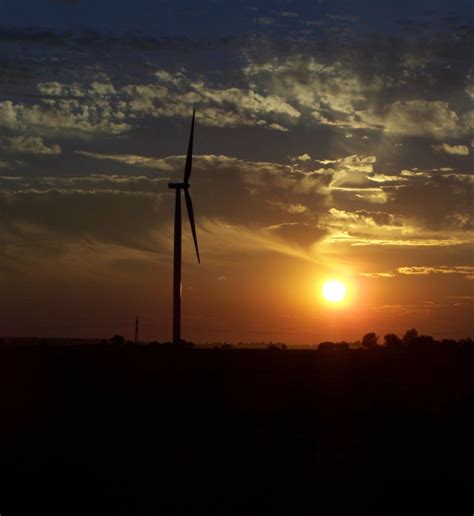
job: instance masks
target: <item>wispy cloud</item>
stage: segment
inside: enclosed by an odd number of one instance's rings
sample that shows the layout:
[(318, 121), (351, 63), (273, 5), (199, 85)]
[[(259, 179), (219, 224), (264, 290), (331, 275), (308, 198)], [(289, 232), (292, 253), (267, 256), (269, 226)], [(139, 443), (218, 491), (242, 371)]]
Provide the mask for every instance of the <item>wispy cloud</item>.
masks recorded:
[(341, 231), (332, 234), (324, 239), (324, 243), (331, 244), (347, 244), (350, 246), (380, 246), (403, 247), (446, 247), (463, 245), (473, 243), (470, 239), (463, 239), (455, 237), (447, 238), (376, 238), (368, 236), (362, 236), (352, 235), (346, 232)]
[(469, 266), (422, 266), (400, 267), (397, 270), (398, 273), (406, 275), (418, 275), (441, 274), (461, 274), (470, 279), (474, 279), (474, 266), (467, 265)]
[(396, 274), (392, 272), (370, 272), (368, 273), (359, 273), (360, 276), (379, 279), (380, 278), (392, 278), (396, 277)]
[(166, 159), (143, 156), (139, 155), (125, 154), (104, 154), (92, 152), (76, 150), (75, 153), (86, 157), (101, 160), (112, 161), (136, 167), (140, 167), (156, 169), (169, 172), (175, 170), (175, 164), (171, 161), (177, 161), (175, 159), (184, 160), (186, 156), (176, 156)]
[[(411, 266), (399, 267), (393, 271), (381, 272), (363, 272), (358, 275), (371, 278), (393, 278), (399, 275), (414, 275), (425, 276), (435, 274), (455, 274), (462, 275), (468, 279), (474, 279), (474, 266), (466, 265), (468, 266)], [(470, 298), (473, 296), (461, 296), (461, 298)], [(458, 298), (455, 295), (454, 298)]]

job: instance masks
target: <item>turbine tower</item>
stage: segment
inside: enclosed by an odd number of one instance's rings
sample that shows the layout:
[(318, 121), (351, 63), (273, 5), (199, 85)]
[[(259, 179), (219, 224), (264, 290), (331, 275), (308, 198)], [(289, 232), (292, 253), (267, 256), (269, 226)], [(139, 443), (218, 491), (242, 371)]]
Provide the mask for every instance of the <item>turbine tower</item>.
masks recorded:
[(174, 260), (173, 283), (173, 343), (179, 345), (181, 342), (180, 328), (181, 324), (181, 293), (182, 289), (181, 278), (181, 243), (182, 239), (181, 210), (181, 191), (184, 190), (184, 195), (196, 252), (198, 263), (200, 263), (200, 259), (194, 218), (193, 207), (191, 197), (189, 191), (190, 186), (189, 181), (192, 168), (193, 140), (194, 130), (195, 112), (193, 109), (191, 128), (186, 160), (184, 174), (184, 179), (182, 183), (169, 183), (169, 188), (176, 190), (175, 204), (174, 243)]

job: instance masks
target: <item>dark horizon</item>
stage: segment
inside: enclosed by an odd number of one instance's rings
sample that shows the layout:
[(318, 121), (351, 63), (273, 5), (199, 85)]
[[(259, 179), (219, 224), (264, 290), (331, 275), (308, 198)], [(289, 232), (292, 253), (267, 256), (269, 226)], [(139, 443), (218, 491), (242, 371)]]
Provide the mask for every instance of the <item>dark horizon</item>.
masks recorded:
[[(182, 343), (190, 345), (199, 349), (204, 348), (208, 349), (219, 348), (250, 349), (254, 348), (263, 349), (280, 349), (284, 350), (311, 349), (317, 349), (331, 346), (335, 349), (343, 349), (347, 345), (347, 349), (398, 348), (416, 347), (417, 340), (421, 342), (423, 346), (429, 350), (431, 346), (473, 346), (473, 337), (467, 336), (459, 339), (447, 338), (436, 339), (436, 336), (421, 334), (414, 328), (408, 330), (402, 335), (391, 333), (380, 336), (372, 332), (365, 333), (360, 339), (353, 341), (337, 340), (333, 341), (327, 340), (310, 344), (288, 344), (283, 341), (276, 341), (272, 340), (266, 341), (242, 341), (234, 342), (226, 340), (208, 341), (197, 343), (181, 339)], [(89, 343), (89, 345), (96, 344), (104, 345), (109, 344), (146, 347), (156, 345), (174, 345), (180, 347), (171, 339), (160, 342), (154, 339), (150, 341), (139, 339), (135, 342), (132, 338), (127, 338), (119, 334), (115, 334), (109, 338), (100, 337), (90, 338), (56, 337), (49, 338), (36, 336), (14, 337), (0, 336), (0, 346), (20, 344), (33, 344), (43, 346), (47, 346), (60, 343), (73, 345)], [(366, 346), (363, 339), (368, 336), (372, 336), (373, 345)], [(416, 338), (410, 342), (410, 337)]]
[(237, 516), (257, 514), (308, 516), (316, 514), (377, 514), (381, 516), (403, 516), (409, 513), (449, 516), (471, 514), (474, 483), (472, 464), (474, 459), (472, 401), (474, 394), (474, 342), (467, 346), (426, 346), (427, 342), (405, 348), (373, 348), (373, 335), (367, 334), (365, 350), (330, 349), (314, 350), (245, 349), (234, 351), (225, 349), (195, 350), (177, 347), (123, 345), (87, 346), (0, 347), (0, 410), (3, 416), (0, 431), (0, 482), (3, 487), (1, 511), (16, 516), (39, 512), (54, 515), (147, 516), (151, 514)]

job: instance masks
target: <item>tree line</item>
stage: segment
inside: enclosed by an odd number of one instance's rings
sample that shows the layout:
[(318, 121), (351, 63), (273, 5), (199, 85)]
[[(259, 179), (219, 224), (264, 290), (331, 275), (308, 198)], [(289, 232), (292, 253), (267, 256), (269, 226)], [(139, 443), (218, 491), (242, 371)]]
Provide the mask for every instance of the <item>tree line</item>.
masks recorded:
[(379, 336), (373, 332), (366, 333), (358, 343), (349, 343), (345, 341), (337, 342), (326, 341), (319, 344), (318, 350), (322, 351), (329, 350), (337, 350), (339, 351), (348, 350), (352, 347), (361, 347), (367, 350), (373, 350), (379, 348), (384, 348), (390, 350), (428, 350), (437, 348), (448, 349), (455, 349), (459, 348), (468, 349), (474, 349), (474, 341), (470, 338), (466, 338), (458, 340), (450, 339), (446, 339), (438, 340), (431, 336), (425, 335), (420, 335), (416, 329), (413, 328), (406, 331), (402, 338), (394, 333), (389, 333), (383, 336), (383, 341), (381, 341)]

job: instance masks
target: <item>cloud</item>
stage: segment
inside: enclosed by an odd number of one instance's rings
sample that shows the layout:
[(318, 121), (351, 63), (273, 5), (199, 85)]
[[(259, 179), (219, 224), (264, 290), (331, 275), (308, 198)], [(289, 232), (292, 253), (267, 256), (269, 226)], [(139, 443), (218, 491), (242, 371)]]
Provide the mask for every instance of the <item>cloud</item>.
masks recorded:
[[(223, 155), (195, 155), (194, 168), (201, 181), (195, 184), (198, 189), (226, 192), (227, 203), (217, 196), (207, 206), (208, 215), (216, 217), (230, 217), (234, 221), (259, 222), (263, 225), (276, 225), (284, 223), (309, 223), (309, 218), (313, 216), (313, 224), (325, 224), (335, 233), (346, 234), (353, 239), (377, 241), (382, 245), (388, 245), (384, 240), (411, 241), (418, 245), (427, 245), (426, 241), (446, 243), (445, 236), (435, 234), (449, 228), (457, 232), (467, 231), (474, 226), (471, 201), (472, 182), (470, 175), (453, 173), (450, 169), (445, 171), (405, 170), (397, 175), (378, 174), (374, 171), (375, 155), (362, 156), (354, 155), (332, 160), (319, 160), (326, 163), (315, 171), (310, 161), (287, 164), (245, 160)], [(184, 155), (159, 158), (136, 155), (110, 155), (78, 151), (81, 155), (96, 159), (115, 162), (132, 167), (165, 173), (159, 180), (181, 177), (185, 159)], [(370, 207), (384, 204), (383, 210)], [(467, 235), (456, 237), (464, 242)], [(285, 214), (291, 215), (294, 219), (289, 221)], [(447, 197), (455, 202), (446, 202)]]
[(130, 84), (121, 89), (125, 110), (134, 113), (151, 116), (156, 118), (167, 117), (174, 117), (187, 118), (194, 107), (197, 111), (197, 116), (201, 124), (214, 127), (258, 126), (285, 131), (287, 123), (294, 123), (300, 116), (300, 112), (278, 95), (270, 94), (262, 94), (251, 88), (239, 88), (235, 87), (219, 88), (203, 81), (192, 81), (180, 72), (174, 75), (161, 69), (155, 76), (161, 84)]
[[(375, 172), (376, 159), (374, 155), (352, 155), (330, 160), (319, 160), (321, 167), (315, 170), (313, 159), (288, 164), (246, 160), (224, 155), (202, 155), (194, 156), (195, 177), (200, 179), (193, 186), (193, 195), (200, 225), (206, 218), (247, 229), (251, 232), (256, 232), (273, 246), (283, 246), (287, 255), (286, 245), (298, 245), (304, 255), (315, 241), (325, 245), (423, 247), (443, 247), (465, 245), (473, 239), (468, 232), (473, 220), (469, 206), (467, 185), (471, 184), (470, 175), (454, 173), (451, 169), (422, 170), (417, 169), (389, 175)], [(185, 155), (156, 157), (133, 154), (105, 154), (76, 150), (76, 155), (128, 167), (131, 171), (123, 174), (97, 174), (85, 176), (27, 178), (15, 181), (0, 178), (0, 186), (14, 192), (57, 190), (92, 195), (99, 191), (108, 196), (114, 193), (168, 196), (165, 180), (182, 177)], [(171, 206), (162, 217), (155, 229), (171, 222), (172, 211)], [(384, 210), (371, 208), (378, 197), (385, 203)], [(457, 199), (455, 203), (443, 202), (446, 197)], [(453, 228), (448, 236), (443, 232), (443, 228)], [(225, 192), (225, 195), (215, 195), (211, 192)]]
[(418, 225), (423, 225), (432, 230), (469, 230), (473, 228), (474, 216), (472, 203), (473, 187), (473, 175), (456, 173), (449, 170), (424, 171), (420, 170), (412, 171), (402, 171), (401, 175), (410, 180), (402, 186), (398, 187), (391, 191), (388, 206), (393, 213), (403, 215), (403, 217), (415, 219)]
[(40, 82), (36, 86), (41, 96), (41, 104), (14, 103), (11, 99), (0, 102), (0, 127), (15, 131), (34, 133), (53, 133), (63, 136), (102, 134), (107, 135), (119, 135), (130, 130), (132, 126), (125, 121), (126, 115), (122, 110), (122, 105), (114, 87), (107, 77), (103, 76), (104, 81), (91, 80), (80, 83), (76, 81), (68, 83), (53, 82)]
[(368, 127), (378, 127), (386, 132), (411, 136), (425, 136), (437, 138), (462, 134), (467, 130), (461, 123), (458, 114), (452, 110), (448, 103), (444, 101), (432, 101), (421, 99), (416, 100), (396, 101), (384, 107), (380, 114), (373, 110), (359, 111), (357, 114)]
[(256, 18), (256, 22), (261, 25), (272, 25), (275, 21), (275, 19), (271, 17), (270, 17), (261, 16)]
[(70, 191), (78, 193), (81, 192), (94, 194), (98, 191), (138, 193), (159, 195), (166, 191), (163, 183), (168, 178), (153, 178), (142, 176), (128, 176), (112, 174), (92, 174), (85, 176), (68, 176), (64, 177), (44, 176), (33, 177), (23, 176), (0, 176), (0, 190), (13, 193), (17, 192), (34, 192), (38, 193), (50, 190)]
[[(260, 89), (278, 95), (292, 104), (302, 113), (302, 121), (342, 128), (348, 137), (354, 134), (350, 129), (367, 129), (408, 136), (426, 136), (438, 139), (455, 134), (467, 134), (472, 123), (472, 115), (466, 115), (466, 95), (472, 98), (473, 86), (472, 73), (468, 73), (471, 42), (466, 38), (460, 37), (458, 51), (466, 57), (465, 64), (461, 66), (457, 73), (446, 77), (446, 71), (456, 58), (454, 49), (446, 53), (447, 39), (437, 34), (437, 43), (433, 44), (433, 34), (425, 33), (415, 40), (402, 39), (397, 46), (382, 38), (377, 39), (377, 50), (373, 60), (367, 58), (367, 48), (374, 44), (373, 39), (354, 35), (351, 29), (346, 28), (350, 33), (350, 44), (335, 37), (334, 32), (334, 23), (326, 23), (320, 20), (317, 24), (321, 32), (327, 32), (322, 41), (312, 33), (305, 36), (301, 33), (297, 50), (289, 44), (287, 52), (281, 52), (274, 40), (267, 41), (260, 47), (247, 52), (247, 65), (242, 69), (247, 78)], [(432, 92), (436, 92), (438, 99), (433, 99)], [(420, 96), (420, 91), (431, 93)]]
[(335, 199), (350, 200), (359, 199), (366, 202), (374, 204), (385, 204), (388, 200), (388, 192), (381, 186), (375, 186), (374, 183), (383, 183), (379, 179), (378, 175), (374, 172), (374, 166), (377, 158), (373, 155), (352, 155), (333, 160), (319, 160), (319, 163), (323, 164), (325, 173), (331, 175), (331, 180), (328, 186), (328, 191)]
[(89, 82), (80, 83), (76, 82), (68, 83), (60, 83), (56, 81), (38, 83), (37, 88), (41, 94), (50, 97), (70, 98), (75, 99), (95, 98), (109, 97), (117, 93), (116, 92), (115, 88), (107, 76), (105, 81), (101, 81), (93, 80)]
[(312, 56), (301, 53), (282, 58), (276, 57), (269, 61), (251, 60), (244, 69), (246, 76), (257, 83), (261, 88), (269, 91), (281, 97), (298, 106), (299, 111), (303, 112), (314, 121), (321, 124), (355, 128), (368, 127), (365, 123), (357, 119), (357, 111), (363, 106), (368, 106), (371, 97), (385, 87), (389, 77), (374, 75), (368, 80), (360, 75), (352, 66), (337, 60), (329, 64)]
[(296, 109), (277, 95), (262, 95), (256, 92), (251, 89), (245, 90), (237, 88), (219, 88), (221, 89), (212, 88), (202, 82), (191, 83), (191, 88), (200, 95), (202, 100), (211, 102), (220, 105), (228, 105), (241, 112), (248, 112), (257, 115), (271, 113), (277, 113), (287, 115), (292, 118), (299, 118), (300, 114)]
[[(38, 83), (37, 88), (44, 97), (43, 101), (44, 105), (34, 107), (37, 113), (36, 124), (51, 125), (48, 121), (52, 118), (62, 125), (84, 131), (92, 131), (119, 134), (127, 131), (142, 118), (167, 118), (171, 117), (188, 118), (193, 108), (197, 110), (197, 116), (201, 125), (217, 127), (258, 126), (286, 132), (287, 125), (295, 122), (300, 116), (300, 112), (278, 95), (260, 93), (249, 87), (244, 88), (232, 87), (217, 87), (204, 80), (193, 80), (180, 71), (174, 72), (162, 69), (155, 72), (155, 83), (130, 83), (117, 89), (108, 77), (99, 81), (60, 83), (56, 81)], [(10, 126), (16, 128), (20, 125), (19, 114), (28, 119), (31, 109), (25, 105), (4, 107), (10, 109), (9, 120)]]
[(450, 145), (446, 143), (440, 143), (442, 144), (432, 145), (432, 147), (435, 151), (451, 155), (457, 155), (464, 156), (469, 155), (469, 150), (467, 146), (463, 145)]
[[(314, 263), (318, 263), (306, 247), (306, 242), (302, 245), (294, 240), (289, 241), (274, 228), (250, 227), (238, 224), (230, 224), (214, 219), (205, 219), (202, 224), (202, 231), (200, 234), (200, 242), (202, 242), (202, 247), (207, 249), (208, 254), (216, 258), (223, 255), (229, 255), (229, 250), (235, 249), (235, 242), (239, 242), (239, 251), (242, 253), (275, 253)], [(230, 254), (231, 259), (233, 259), (234, 254), (232, 250)]]
[(466, 79), (466, 82), (465, 91), (469, 98), (474, 100), (474, 73), (470, 72)]
[[(297, 166), (271, 162), (246, 160), (224, 155), (194, 155), (193, 160), (193, 168), (199, 170), (211, 170), (229, 174), (230, 171), (238, 173), (241, 182), (253, 191), (262, 190), (272, 191), (279, 190), (289, 190), (297, 194), (316, 194), (325, 195), (328, 185), (332, 178), (332, 171), (321, 170), (317, 171), (308, 171), (298, 168)], [(185, 155), (174, 155), (163, 158), (154, 158), (135, 155), (111, 155), (95, 153), (84, 151), (74, 151), (77, 153), (94, 159), (115, 161), (132, 166), (158, 169), (167, 172), (182, 173), (185, 159)], [(289, 203), (296, 205), (301, 203)]]
[[(187, 62), (185, 66), (165, 68), (158, 58), (156, 69), (150, 73), (117, 75), (104, 56), (97, 58), (114, 79), (110, 79), (106, 72), (66, 73), (58, 80), (40, 82), (37, 87), (43, 97), (40, 105), (14, 104), (14, 112), (4, 124), (24, 131), (28, 124), (33, 128), (59, 128), (89, 133), (122, 134), (139, 125), (147, 118), (189, 117), (192, 108), (196, 106), (201, 124), (212, 127), (259, 127), (279, 131), (287, 131), (297, 125), (301, 127), (323, 125), (343, 128), (347, 136), (355, 134), (346, 129), (368, 129), (411, 136), (427, 136), (439, 139), (447, 135), (466, 134), (473, 120), (460, 101), (450, 105), (447, 100), (459, 98), (439, 88), (439, 100), (413, 98), (417, 91), (426, 90), (426, 78), (420, 71), (429, 61), (433, 83), (440, 79), (443, 56), (434, 54), (441, 49), (432, 49), (431, 54), (424, 52), (423, 42), (415, 48), (409, 46), (390, 51), (380, 44), (378, 62), (391, 62), (391, 67), (370, 64), (365, 56), (367, 42), (355, 40), (350, 50), (328, 42), (323, 53), (318, 45), (301, 35), (306, 45), (295, 51), (281, 52), (273, 39), (260, 41), (261, 47), (252, 40), (241, 43), (246, 64), (231, 76), (223, 69), (216, 74), (197, 73), (192, 62)], [(471, 75), (467, 74), (464, 82), (455, 86), (470, 91)], [(160, 48), (158, 42), (149, 40), (150, 50)], [(171, 42), (164, 52), (173, 52), (173, 46)], [(0, 110), (0, 125), (3, 118)], [(124, 60), (132, 58), (124, 55)]]
[(418, 275), (441, 274), (460, 274), (464, 275), (469, 278), (474, 278), (474, 266), (435, 266), (437, 267), (429, 266), (412, 266), (410, 267), (400, 267), (396, 270), (399, 274), (408, 275)]
[[(27, 242), (36, 249), (38, 256), (48, 252), (52, 245), (57, 256), (64, 255), (72, 245), (93, 248), (106, 248), (113, 246), (157, 254), (167, 254), (171, 253), (172, 231), (172, 198), (149, 193), (99, 189), (106, 185), (90, 184), (90, 189), (81, 189), (79, 181), (86, 178), (77, 178), (69, 184), (65, 183), (63, 189), (53, 188), (38, 190), (31, 188), (8, 192), (0, 189), (0, 209), (2, 213), (0, 224), (0, 233), (4, 242)], [(276, 253), (307, 261), (316, 261), (307, 248), (325, 232), (321, 229), (306, 226), (292, 227), (283, 224), (279, 227), (265, 227), (258, 224), (237, 224), (203, 216), (202, 205), (195, 202), (197, 208), (199, 239), (210, 261), (234, 255), (235, 242), (239, 241), (239, 249), (243, 252), (259, 253), (264, 252)], [(10, 246), (8, 252), (12, 260), (17, 248), (21, 254), (21, 248)], [(185, 231), (182, 236), (186, 240), (191, 236)]]
[(55, 144), (48, 146), (44, 143), (41, 137), (16, 136), (9, 138), (10, 146), (10, 150), (14, 152), (41, 155), (55, 155), (61, 153), (61, 148), (59, 145)]
[(292, 159), (295, 161), (299, 161), (302, 162), (310, 161), (312, 159), (310, 155), (306, 153), (303, 154)]
[(331, 164), (330, 170), (334, 170), (334, 176), (331, 184), (331, 188), (355, 186), (360, 186), (365, 183), (367, 183), (367, 175), (374, 173), (374, 163), (376, 163), (376, 155), (351, 155), (328, 162)]
[(277, 206), (278, 207), (283, 211), (290, 214), (303, 214), (307, 212), (308, 212), (308, 208), (305, 206), (299, 203), (294, 204), (290, 203), (279, 202), (271, 201), (266, 201), (269, 203), (273, 206)]
[(396, 276), (396, 274), (391, 272), (374, 272), (370, 273), (359, 273), (359, 275), (365, 277), (378, 279), (383, 278), (392, 278)]
[(331, 231), (324, 241), (331, 244), (337, 243), (360, 246), (406, 246), (421, 247), (437, 246), (441, 247), (463, 245), (472, 243), (472, 230), (474, 226), (474, 216), (472, 206), (472, 189), (474, 181), (471, 175), (455, 173), (450, 170), (437, 169), (432, 171), (402, 171), (400, 175), (404, 180), (398, 184), (394, 181), (381, 186), (381, 192), (386, 195), (384, 210), (375, 210), (358, 205), (354, 196), (361, 201), (369, 202), (364, 192), (372, 193), (369, 187), (339, 187), (332, 193), (333, 205), (320, 219), (320, 223), (326, 225)]
[(269, 226), (267, 229), (281, 238), (291, 242), (294, 242), (304, 247), (310, 246), (321, 239), (327, 234), (327, 230), (325, 228), (312, 224), (292, 222)]
[(8, 233), (13, 239), (22, 241), (42, 234), (59, 249), (67, 243), (92, 241), (120, 245), (157, 252), (160, 248), (154, 233), (159, 225), (160, 218), (159, 213), (162, 204), (159, 197), (153, 194), (122, 192), (115, 190), (96, 190), (50, 189), (41, 191), (32, 189), (13, 192), (0, 191), (0, 208), (2, 212), (2, 219), (0, 223), (0, 233)]
[(107, 102), (99, 103), (90, 103), (80, 102), (75, 99), (62, 99), (57, 101), (52, 100), (50, 104), (43, 106), (37, 105), (15, 104), (9, 100), (0, 102), (0, 126), (8, 129), (22, 131), (46, 131), (56, 133), (63, 131), (90, 133), (120, 134), (129, 130), (131, 126), (121, 120), (117, 113), (112, 111), (110, 106)]
[[(407, 225), (390, 213), (377, 211), (361, 210), (350, 211), (332, 207), (321, 216), (319, 221), (320, 225), (328, 230), (322, 242), (326, 244), (347, 244), (351, 246), (394, 245), (423, 245), (418, 229)], [(419, 238), (413, 238), (415, 234)]]
[(324, 243), (331, 244), (346, 244), (357, 247), (363, 246), (402, 247), (445, 247), (458, 246), (472, 243), (472, 240), (468, 238), (460, 238), (456, 237), (444, 238), (379, 238), (358, 236), (349, 234), (348, 232), (341, 231), (333, 233), (324, 239)]
[[(361, 276), (373, 278), (392, 278), (398, 275), (419, 275), (426, 276), (432, 274), (458, 274), (463, 275), (468, 279), (474, 279), (474, 266), (468, 266), (412, 266), (398, 267), (395, 271), (385, 272), (378, 272), (360, 273)], [(472, 298), (469, 296), (459, 296), (462, 298)], [(449, 296), (455, 298), (457, 296)]]
[(358, 210), (352, 212), (331, 208), (329, 214), (332, 222), (342, 223), (346, 226), (350, 224), (369, 226), (393, 226), (398, 227), (402, 226), (401, 222), (397, 221), (392, 214), (385, 212)]
[(473, 129), (474, 131), (474, 110), (468, 110), (463, 113), (461, 118), (467, 130), (467, 131), (472, 132)]
[(84, 86), (76, 82), (68, 84), (62, 84), (56, 81), (50, 82), (38, 83), (37, 87), (39, 91), (42, 95), (53, 97), (73, 97), (78, 98), (85, 97), (86, 93)]
[[(0, 192), (6, 211), (5, 223), (11, 228), (33, 227), (40, 231), (54, 232), (58, 242), (91, 240), (146, 250), (153, 246), (157, 249), (172, 240), (171, 226), (173, 213), (172, 198), (165, 182), (169, 179), (182, 178), (185, 155), (156, 158), (134, 155), (109, 155), (80, 151), (76, 155), (123, 165), (131, 169), (127, 174), (108, 174), (41, 176), (0, 177)], [(321, 190), (321, 174), (307, 173), (293, 165), (248, 161), (228, 156), (196, 155), (194, 159), (194, 176), (200, 180), (193, 183), (193, 197), (200, 233), (206, 226), (206, 220), (213, 220), (212, 228), (220, 227), (227, 232), (228, 226), (239, 227), (238, 232), (247, 238), (251, 249), (257, 251), (259, 242), (267, 249), (282, 254), (302, 257), (308, 254), (307, 247), (321, 237), (325, 230), (317, 226), (318, 214), (324, 204), (316, 200), (325, 198)], [(305, 199), (314, 204), (309, 209)], [(305, 217), (313, 219), (310, 225)], [(58, 212), (63, 215), (56, 221)], [(287, 202), (288, 197), (295, 202)]]
[(372, 174), (367, 176), (368, 180), (376, 183), (383, 184), (387, 183), (389, 184), (398, 183), (402, 183), (407, 181), (409, 180), (405, 177), (401, 177), (400, 175), (390, 175), (375, 173)]
[(131, 154), (118, 154), (112, 155), (76, 150), (75, 153), (76, 154), (95, 159), (110, 161), (121, 163), (131, 166), (156, 169), (164, 171), (173, 171), (176, 167), (174, 161), (177, 159), (184, 160), (186, 156), (176, 156), (163, 159)]

